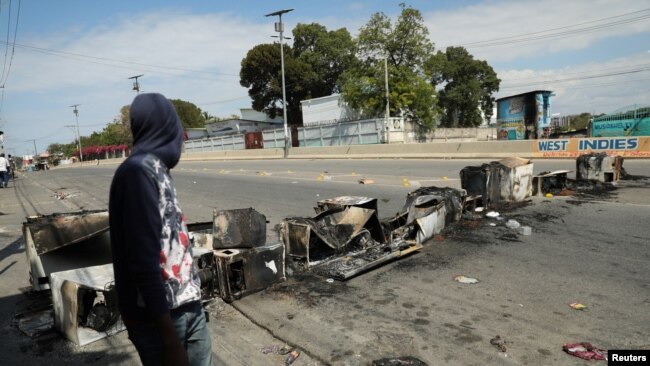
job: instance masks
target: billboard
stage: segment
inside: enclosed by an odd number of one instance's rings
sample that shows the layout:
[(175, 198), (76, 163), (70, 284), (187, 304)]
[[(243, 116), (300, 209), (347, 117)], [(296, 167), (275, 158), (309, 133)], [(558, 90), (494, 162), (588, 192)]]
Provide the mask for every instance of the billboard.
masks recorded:
[(650, 157), (650, 137), (620, 137), (616, 138), (594, 138), (572, 139), (546, 140), (537, 140), (531, 141), (533, 150), (533, 156), (540, 158), (551, 158), (555, 157), (560, 158), (574, 158), (592, 152), (604, 152), (610, 155), (616, 155), (626, 157)]

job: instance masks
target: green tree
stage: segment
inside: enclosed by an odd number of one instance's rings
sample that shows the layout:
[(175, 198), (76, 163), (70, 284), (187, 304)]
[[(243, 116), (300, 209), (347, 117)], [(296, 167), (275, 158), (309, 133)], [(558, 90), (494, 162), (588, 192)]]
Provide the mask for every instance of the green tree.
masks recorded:
[(440, 51), (427, 62), (427, 66), (433, 86), (442, 85), (439, 95), (439, 101), (442, 112), (441, 124), (446, 127), (472, 127), (480, 125), (484, 120), (480, 113), (481, 109), (488, 121), (492, 117), (495, 100), (493, 93), (499, 90), (500, 80), (491, 66), (486, 61), (476, 60), (464, 47), (448, 47), (444, 53)]
[(205, 118), (201, 109), (194, 104), (190, 102), (179, 99), (170, 99), (171, 103), (173, 104), (180, 119), (185, 129), (190, 128), (205, 128)]
[(316, 23), (309, 24), (298, 24), (292, 31), (294, 41), (293, 46), (293, 57), (311, 66), (311, 69), (319, 76), (309, 88), (310, 97), (314, 98), (329, 95), (340, 91), (339, 79), (343, 72), (357, 63), (354, 41), (347, 29), (343, 28), (329, 32), (326, 27)]
[[(262, 44), (256, 46), (248, 52), (246, 57), (241, 61), (240, 84), (249, 89), (249, 94), (253, 101), (252, 106), (255, 110), (264, 112), (270, 117), (282, 116), (282, 86), (281, 71), (280, 44)], [(287, 106), (287, 123), (291, 125), (302, 125), (302, 115), (300, 109), (300, 101), (311, 97), (310, 88), (316, 81), (318, 77), (309, 65), (293, 57), (291, 46), (285, 46), (285, 84)]]
[[(284, 46), (286, 102), (288, 125), (302, 125), (302, 120), (300, 101), (329, 95), (340, 90), (339, 78), (342, 72), (356, 62), (353, 39), (345, 28), (329, 32), (322, 24), (298, 24), (293, 31), (294, 46)], [(260, 44), (251, 49), (241, 63), (240, 84), (249, 89), (249, 94), (253, 101), (252, 105), (255, 110), (264, 112), (272, 118), (283, 114), (280, 50), (280, 44)]]
[[(343, 75), (342, 93), (345, 101), (352, 107), (361, 111), (365, 117), (382, 116), (389, 101), (390, 115), (400, 114), (433, 128), (436, 114), (436, 93), (434, 87), (429, 83), (430, 75), (426, 74), (425, 64), (434, 50), (434, 46), (430, 39), (420, 11), (400, 3), (402, 11), (395, 24), (383, 13), (375, 13), (366, 25), (361, 28), (356, 43), (360, 62), (346, 71)], [(389, 91), (389, 100), (385, 98), (385, 64), (387, 62)]]

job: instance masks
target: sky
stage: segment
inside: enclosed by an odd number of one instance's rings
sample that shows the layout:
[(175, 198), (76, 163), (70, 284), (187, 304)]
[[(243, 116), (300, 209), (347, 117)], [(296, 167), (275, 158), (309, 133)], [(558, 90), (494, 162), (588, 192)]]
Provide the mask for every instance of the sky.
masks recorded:
[[(263, 15), (282, 9), (295, 9), (283, 16), (287, 36), (298, 23), (319, 23), (331, 30), (345, 27), (354, 37), (374, 12), (382, 12), (395, 20), (400, 13), (400, 1), (421, 11), (431, 39), (439, 51), (451, 46), (464, 46), (477, 59), (485, 60), (494, 68), (502, 82), (497, 98), (540, 89), (555, 91), (551, 112), (563, 115), (583, 112), (607, 113), (632, 104), (650, 105), (650, 0), (564, 0), (412, 1), (330, 0), (326, 2), (309, 1), (137, 0), (90, 1), (86, 0), (0, 0), (0, 61), (3, 65), (0, 80), (0, 130), (4, 131), (5, 153), (21, 155), (44, 152), (51, 143), (68, 143), (75, 140), (75, 128), (65, 127), (78, 124), (82, 137), (98, 132), (117, 117), (122, 106), (130, 104), (135, 95), (130, 77), (138, 75), (142, 92), (159, 92), (170, 98), (190, 101), (213, 116), (226, 117), (252, 106), (247, 90), (239, 85), (239, 65), (247, 52), (257, 44), (273, 42), (275, 18)], [(79, 104), (77, 118), (70, 106)]]

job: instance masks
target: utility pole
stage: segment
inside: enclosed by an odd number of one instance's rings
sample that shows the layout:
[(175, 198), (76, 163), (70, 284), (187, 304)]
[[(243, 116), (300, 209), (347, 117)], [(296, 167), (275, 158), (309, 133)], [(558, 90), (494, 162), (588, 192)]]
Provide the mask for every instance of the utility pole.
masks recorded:
[(140, 85), (138, 81), (138, 78), (142, 77), (144, 75), (142, 74), (139, 75), (130, 77), (127, 79), (134, 79), (133, 87), (132, 90), (135, 90), (138, 95), (140, 91)]
[(386, 101), (385, 121), (385, 125), (386, 141), (388, 143), (390, 143), (389, 133), (389, 95), (388, 74), (388, 65), (387, 61), (388, 57), (387, 55), (384, 59), (385, 73), (385, 87), (386, 97), (385, 95)]
[(279, 22), (275, 23), (275, 31), (279, 32), (280, 36), (281, 56), (281, 72), (282, 86), (283, 108), (284, 130), (284, 137), (285, 141), (284, 152), (284, 158), (288, 157), (290, 139), (288, 134), (287, 115), (287, 105), (286, 100), (285, 79), (284, 66), (283, 43), (284, 38), (283, 33), (284, 29), (282, 21), (282, 14), (284, 14), (292, 11), (295, 9), (284, 9), (265, 15), (266, 17), (273, 16), (279, 16)]
[(35, 141), (37, 140), (34, 139), (29, 139), (31, 140), (26, 140), (26, 142), (32, 141), (34, 146), (34, 157), (36, 157), (37, 153), (37, 149)]
[(76, 105), (72, 105), (69, 107), (74, 108), (73, 111), (75, 115), (77, 131), (78, 141), (78, 145), (80, 160), (80, 165), (83, 166), (83, 154), (81, 149), (81, 145), (79, 128), (78, 115), (78, 111), (77, 107), (81, 105), (79, 104), (74, 104)]

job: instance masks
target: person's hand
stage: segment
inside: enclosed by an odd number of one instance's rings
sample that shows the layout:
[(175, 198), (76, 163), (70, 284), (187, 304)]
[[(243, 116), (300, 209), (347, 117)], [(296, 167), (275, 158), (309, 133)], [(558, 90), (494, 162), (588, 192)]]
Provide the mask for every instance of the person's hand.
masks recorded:
[(163, 354), (163, 365), (168, 366), (188, 366), (189, 364), (188, 357), (186, 351), (182, 345), (178, 343), (170, 345), (164, 347)]

